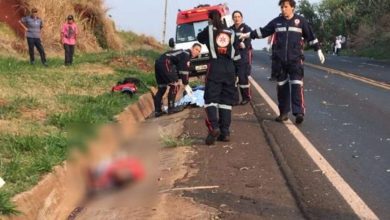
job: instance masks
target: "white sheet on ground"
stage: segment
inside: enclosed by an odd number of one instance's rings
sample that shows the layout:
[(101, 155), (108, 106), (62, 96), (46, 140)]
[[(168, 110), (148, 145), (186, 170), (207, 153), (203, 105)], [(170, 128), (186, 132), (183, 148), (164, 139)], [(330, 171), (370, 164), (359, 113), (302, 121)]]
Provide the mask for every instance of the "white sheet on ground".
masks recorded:
[(194, 104), (199, 107), (203, 107), (204, 105), (204, 91), (202, 90), (195, 90), (197, 91), (193, 91), (192, 95), (188, 95), (188, 94), (181, 98), (181, 99), (175, 104), (179, 106), (184, 105), (188, 105), (188, 104), (192, 105)]

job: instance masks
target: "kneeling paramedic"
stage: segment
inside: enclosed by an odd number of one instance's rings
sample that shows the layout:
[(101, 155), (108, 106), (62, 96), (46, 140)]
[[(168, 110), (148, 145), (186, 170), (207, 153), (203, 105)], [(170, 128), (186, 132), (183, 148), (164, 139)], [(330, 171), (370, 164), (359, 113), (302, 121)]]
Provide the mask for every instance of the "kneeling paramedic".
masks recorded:
[(182, 110), (181, 108), (175, 107), (175, 103), (176, 95), (179, 89), (179, 84), (178, 80), (180, 75), (181, 80), (184, 85), (188, 85), (189, 79), (189, 75), (190, 59), (196, 57), (200, 54), (201, 49), (201, 45), (199, 43), (195, 43), (189, 50), (181, 50), (169, 51), (161, 55), (155, 62), (155, 75), (158, 86), (158, 90), (154, 98), (155, 116), (156, 118), (164, 114), (162, 110), (162, 98), (169, 86), (168, 99), (168, 114), (176, 113)]
[[(320, 48), (319, 43), (306, 19), (303, 17), (294, 13), (295, 6), (296, 4), (294, 0), (280, 0), (279, 5), (281, 8), (282, 16), (278, 16), (270, 22), (263, 28), (259, 28), (249, 33), (241, 35), (240, 38), (265, 38), (275, 33), (275, 36), (277, 40), (275, 44), (275, 62), (281, 62), (281, 70), (277, 77), (277, 90), (278, 104), (280, 115), (274, 119), (278, 122), (282, 122), (288, 120), (288, 114), (292, 105), (292, 112), (295, 117), (296, 124), (299, 124), (303, 122), (305, 112), (303, 90), (303, 76), (304, 78), (303, 61), (304, 57), (303, 53), (302, 38), (305, 40), (317, 51), (320, 62), (324, 64), (325, 58)], [(291, 85), (291, 92), (290, 89), (290, 83)]]
[(235, 72), (234, 60), (241, 59), (237, 49), (239, 44), (238, 38), (235, 37), (235, 33), (224, 24), (221, 20), (221, 14), (217, 11), (211, 11), (209, 14), (209, 25), (201, 32), (197, 36), (199, 42), (207, 45), (211, 57), (210, 62), (209, 71), (206, 76), (205, 92), (204, 96), (206, 113), (207, 115), (206, 124), (209, 130), (209, 133), (205, 141), (208, 146), (214, 144), (217, 139), (220, 141), (230, 141), (230, 133), (229, 129), (231, 122), (231, 116), (232, 106), (235, 101), (235, 95), (236, 91), (235, 82), (236, 77)]

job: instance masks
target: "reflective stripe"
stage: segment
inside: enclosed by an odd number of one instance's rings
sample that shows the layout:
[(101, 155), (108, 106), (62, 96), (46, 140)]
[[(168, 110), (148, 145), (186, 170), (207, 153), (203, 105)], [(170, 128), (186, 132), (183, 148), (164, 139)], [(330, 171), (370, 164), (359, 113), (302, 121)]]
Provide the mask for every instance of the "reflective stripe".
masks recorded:
[(288, 30), (289, 31), (295, 32), (302, 33), (302, 28), (294, 27), (289, 27)]
[(303, 86), (303, 81), (299, 80), (291, 80), (291, 82), (290, 80), (291, 84), (298, 84), (302, 86)]
[(230, 30), (224, 29), (223, 32), (228, 34), (233, 35), (231, 34), (235, 33)]
[(309, 45), (313, 45), (317, 43), (318, 43), (318, 39), (317, 38), (315, 39), (314, 40), (309, 42)]
[(186, 75), (190, 74), (189, 73), (189, 71), (179, 71), (179, 74)]
[(239, 54), (232, 59), (235, 61), (242, 59), (241, 58), (240, 54)]
[(231, 34), (231, 59), (235, 59), (235, 50), (233, 45), (235, 40), (235, 35), (233, 34)]
[(227, 110), (232, 110), (232, 106), (223, 104), (219, 104), (219, 108)]
[(214, 44), (213, 28), (213, 25), (209, 25), (208, 30), (209, 28), (209, 35), (210, 47), (210, 51), (212, 58), (216, 59), (217, 57)]
[(239, 85), (240, 88), (250, 88), (250, 85), (248, 84), (246, 85)]
[(285, 27), (279, 27), (281, 28), (277, 28), (276, 27), (275, 32), (286, 32), (287, 30), (287, 28)]
[(277, 82), (278, 86), (283, 86), (285, 84), (290, 80), (287, 79), (283, 81)]
[(169, 57), (172, 56), (176, 56), (184, 52), (183, 50), (180, 50), (175, 52), (169, 53), (168, 53), (165, 55)]
[(180, 83), (176, 81), (171, 83), (167, 84), (170, 86), (178, 86), (179, 84)]
[(166, 84), (158, 84), (159, 89), (160, 88), (163, 88), (169, 86)]
[(258, 38), (262, 38), (262, 36), (260, 28), (255, 30), (257, 31), (256, 32), (258, 36)]
[(218, 104), (216, 103), (208, 103), (210, 104), (205, 104), (204, 107), (206, 108), (210, 107), (214, 107), (218, 108)]

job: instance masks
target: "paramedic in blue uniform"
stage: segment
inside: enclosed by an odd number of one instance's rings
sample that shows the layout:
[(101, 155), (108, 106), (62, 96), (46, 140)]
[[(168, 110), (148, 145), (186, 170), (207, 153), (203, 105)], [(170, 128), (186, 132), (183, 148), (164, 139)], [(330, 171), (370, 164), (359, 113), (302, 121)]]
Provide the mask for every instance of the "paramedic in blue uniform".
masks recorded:
[(169, 87), (168, 98), (168, 114), (176, 113), (183, 110), (175, 106), (176, 95), (180, 87), (179, 82), (179, 77), (184, 85), (188, 85), (189, 75), (190, 59), (197, 57), (200, 53), (201, 49), (201, 45), (198, 43), (194, 43), (190, 50), (181, 50), (169, 51), (161, 55), (155, 62), (155, 73), (156, 81), (158, 86), (158, 90), (154, 98), (155, 116), (156, 118), (166, 113), (162, 111), (162, 99), (168, 87)]
[(279, 5), (281, 8), (282, 16), (278, 16), (266, 25), (265, 27), (257, 29), (248, 34), (241, 35), (241, 38), (265, 38), (275, 33), (275, 36), (277, 40), (275, 46), (275, 59), (281, 62), (282, 70), (277, 78), (277, 89), (278, 105), (280, 114), (275, 120), (279, 122), (287, 121), (288, 115), (292, 106), (292, 112), (295, 117), (296, 124), (299, 124), (303, 122), (305, 112), (303, 90), (303, 76), (304, 78), (303, 61), (304, 57), (303, 52), (302, 38), (310, 44), (317, 52), (320, 62), (324, 64), (325, 58), (320, 48), (319, 43), (312, 30), (305, 18), (294, 13), (295, 6), (296, 4), (294, 0), (280, 0)]
[[(251, 69), (252, 47), (250, 38), (242, 40), (239, 44), (239, 51), (241, 59), (235, 62), (236, 68), (236, 73), (238, 77), (238, 85), (242, 100), (240, 104), (243, 105), (247, 104), (251, 99), (249, 85), (250, 87), (248, 78), (250, 74)], [(247, 33), (253, 31), (250, 27), (243, 22), (243, 14), (239, 11), (233, 11), (232, 17), (235, 24), (230, 27), (236, 34), (237, 39), (242, 33)]]
[(234, 94), (236, 93), (235, 80), (235, 71), (234, 60), (238, 60), (240, 56), (237, 50), (239, 42), (234, 32), (223, 23), (221, 19), (221, 14), (217, 11), (209, 11), (209, 24), (203, 31), (198, 34), (197, 38), (200, 43), (207, 45), (210, 55), (209, 71), (206, 76), (205, 91), (204, 97), (205, 101), (205, 108), (207, 117), (206, 122), (209, 132), (209, 133), (205, 141), (208, 146), (214, 144), (217, 139), (220, 141), (230, 141), (230, 130), (232, 105), (235, 103)]

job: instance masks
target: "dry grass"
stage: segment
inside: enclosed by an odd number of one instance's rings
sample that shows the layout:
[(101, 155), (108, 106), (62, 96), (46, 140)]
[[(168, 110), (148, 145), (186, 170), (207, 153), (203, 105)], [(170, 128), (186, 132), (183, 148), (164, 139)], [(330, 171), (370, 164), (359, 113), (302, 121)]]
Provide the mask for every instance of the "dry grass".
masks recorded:
[(17, 37), (14, 31), (8, 26), (3, 23), (0, 22), (0, 33), (2, 37), (0, 39), (0, 55), (7, 55), (11, 54), (12, 55), (16, 55), (17, 52), (24, 52), (26, 51), (23, 44), (19, 41), (15, 40)]
[[(78, 25), (80, 31), (77, 44), (77, 53), (81, 52), (99, 52), (103, 49), (108, 49), (120, 51), (141, 50), (156, 50), (161, 51), (165, 49), (155, 38), (143, 35), (139, 36), (131, 32), (117, 32), (114, 23), (107, 15), (108, 10), (104, 5), (104, 0), (15, 0), (11, 8), (15, 8), (21, 14), (28, 15), (31, 8), (36, 7), (38, 10), (38, 16), (42, 18), (44, 25), (42, 32), (42, 42), (49, 58), (63, 56), (63, 48), (60, 39), (60, 29), (66, 18), (69, 14), (74, 15), (76, 24)], [(0, 55), (18, 55), (23, 54), (23, 59), (27, 59), (27, 44), (25, 40), (13, 33), (18, 28), (10, 24), (13, 29), (0, 22), (0, 34), (3, 36), (0, 40)]]
[(63, 51), (62, 45), (60, 42), (60, 29), (66, 18), (69, 14), (73, 14), (75, 16), (75, 20), (79, 27), (80, 31), (78, 39), (79, 44), (78, 49), (82, 51), (97, 52), (99, 49), (96, 39), (91, 28), (85, 20), (80, 19), (79, 15), (75, 13), (74, 8), (72, 1), (66, 0), (24, 0), (31, 7), (35, 7), (39, 10), (38, 15), (43, 19), (44, 23), (44, 28), (42, 31), (42, 39), (46, 47), (51, 49), (55, 51)]
[(154, 66), (150, 63), (148, 62), (147, 58), (140, 56), (127, 56), (125, 57), (119, 57), (115, 59), (114, 58), (110, 65), (113, 65), (120, 68), (136, 68), (141, 70), (144, 72), (153, 72), (154, 70)]
[[(50, 55), (62, 55), (63, 49), (60, 39), (60, 29), (66, 18), (70, 14), (74, 15), (76, 23), (79, 27), (80, 32), (78, 38), (77, 50), (83, 52), (98, 52), (104, 49), (111, 49), (118, 50), (122, 48), (122, 41), (116, 32), (114, 23), (107, 15), (107, 11), (102, 0), (20, 0), (14, 2), (12, 8), (20, 10), (27, 16), (32, 7), (38, 8), (38, 16), (41, 17), (44, 23), (44, 27), (42, 30), (42, 41), (46, 51)], [(3, 37), (0, 41), (0, 50), (6, 54), (9, 52), (16, 53), (14, 52), (27, 53), (27, 46), (25, 41), (16, 36), (10, 28), (0, 23), (0, 32), (2, 36), (6, 33), (12, 33), (11, 37)]]

